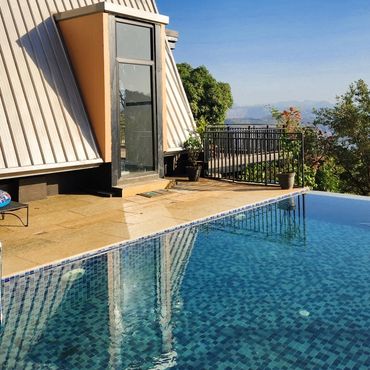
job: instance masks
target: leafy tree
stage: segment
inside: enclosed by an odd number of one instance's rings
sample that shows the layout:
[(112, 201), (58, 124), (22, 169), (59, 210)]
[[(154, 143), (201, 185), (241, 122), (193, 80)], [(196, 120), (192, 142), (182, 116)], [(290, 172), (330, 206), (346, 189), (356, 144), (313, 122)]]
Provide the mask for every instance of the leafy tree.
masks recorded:
[(230, 86), (228, 83), (218, 82), (210, 73), (205, 66), (194, 68), (190, 65), (186, 63), (182, 63), (177, 65), (191, 109), (198, 127), (202, 131), (208, 125), (213, 125), (224, 124), (227, 111), (233, 105), (233, 100)]
[(334, 192), (341, 192), (341, 186), (340, 175), (342, 171), (341, 167), (337, 165), (333, 157), (329, 157), (325, 162), (323, 162), (321, 166), (317, 169), (315, 177), (315, 190), (322, 190)]
[(333, 158), (335, 165), (332, 171), (340, 170), (336, 174), (339, 178), (339, 186), (341, 191), (365, 195), (370, 195), (370, 91), (366, 83), (362, 79), (350, 85), (349, 89), (344, 95), (338, 96), (336, 105), (332, 108), (323, 108), (315, 112), (316, 116), (315, 125), (326, 127), (329, 133), (327, 136), (327, 145), (328, 152)]
[[(331, 191), (340, 191), (340, 182), (339, 175), (342, 171), (341, 167), (335, 161), (331, 153), (332, 139), (316, 126), (311, 127), (307, 126), (302, 126), (301, 121), (301, 115), (298, 109), (293, 107), (280, 111), (272, 106), (271, 111), (272, 117), (276, 120), (278, 128), (282, 128), (286, 132), (294, 133), (295, 132), (302, 132), (304, 135), (304, 153), (305, 163), (304, 168), (305, 180), (305, 184), (314, 190)], [(285, 150), (295, 153), (294, 157), (297, 157), (297, 152), (301, 150), (298, 142), (287, 140), (283, 137), (282, 144)], [(299, 172), (298, 177), (302, 176)]]

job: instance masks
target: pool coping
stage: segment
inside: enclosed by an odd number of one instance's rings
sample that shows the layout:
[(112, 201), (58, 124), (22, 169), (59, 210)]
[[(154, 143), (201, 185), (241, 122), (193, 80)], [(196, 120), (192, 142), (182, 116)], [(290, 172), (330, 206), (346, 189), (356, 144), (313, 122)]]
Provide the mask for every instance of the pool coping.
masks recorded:
[(309, 192), (311, 195), (324, 196), (334, 197), (350, 199), (361, 200), (366, 201), (370, 201), (370, 196), (359, 195), (346, 193), (340, 193), (330, 192), (318, 191), (310, 190)]
[[(57, 260), (51, 263), (43, 264), (31, 269), (18, 272), (14, 274), (6, 275), (1, 277), (1, 283), (6, 283), (13, 280), (40, 272), (45, 271), (85, 259), (99, 256), (111, 251), (160, 237), (168, 233), (181, 230), (186, 228), (203, 224), (213, 220), (229, 216), (246, 210), (253, 209), (282, 200), (295, 196), (308, 193), (311, 190), (307, 187), (294, 190), (290, 193), (265, 199), (264, 200), (234, 208), (205, 217), (186, 222), (143, 236), (108, 245), (103, 247), (69, 257)], [(1, 241), (0, 243), (0, 250), (1, 248)]]

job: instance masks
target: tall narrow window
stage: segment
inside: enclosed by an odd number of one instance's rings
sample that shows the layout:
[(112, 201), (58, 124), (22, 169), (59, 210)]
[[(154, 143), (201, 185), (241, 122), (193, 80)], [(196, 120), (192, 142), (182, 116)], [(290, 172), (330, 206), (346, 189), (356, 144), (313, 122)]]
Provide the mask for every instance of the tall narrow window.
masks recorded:
[(153, 171), (155, 164), (154, 126), (153, 111), (153, 71), (154, 65), (153, 56), (152, 27), (117, 22), (116, 33), (117, 46), (118, 80), (120, 143), (121, 177), (134, 172)]

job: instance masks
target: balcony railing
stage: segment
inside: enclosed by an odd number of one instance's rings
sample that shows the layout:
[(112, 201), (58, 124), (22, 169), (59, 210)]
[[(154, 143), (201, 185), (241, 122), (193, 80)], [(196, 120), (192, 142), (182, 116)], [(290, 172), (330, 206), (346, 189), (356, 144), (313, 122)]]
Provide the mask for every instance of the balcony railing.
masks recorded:
[(259, 128), (238, 125), (238, 127), (222, 126), (213, 126), (206, 129), (204, 137), (204, 156), (205, 176), (211, 178), (251, 183), (262, 183), (266, 185), (278, 183), (277, 174), (285, 172), (296, 172), (295, 185), (304, 187), (304, 137), (302, 132), (288, 132), (283, 129), (265, 127)]

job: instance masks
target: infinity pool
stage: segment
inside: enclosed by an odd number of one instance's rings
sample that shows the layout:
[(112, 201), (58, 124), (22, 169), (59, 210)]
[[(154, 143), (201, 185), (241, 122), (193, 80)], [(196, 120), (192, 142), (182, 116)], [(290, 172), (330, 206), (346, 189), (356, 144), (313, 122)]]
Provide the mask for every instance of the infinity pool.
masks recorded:
[(99, 254), (66, 262), (56, 266), (4, 280), (2, 284), (2, 306), (3, 320), (0, 337), (0, 369), (11, 369), (281, 369), (370, 369), (370, 200), (309, 194), (286, 199), (141, 241), (121, 246)]

